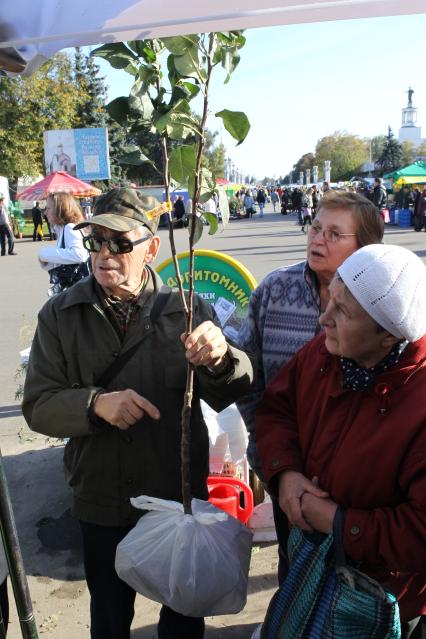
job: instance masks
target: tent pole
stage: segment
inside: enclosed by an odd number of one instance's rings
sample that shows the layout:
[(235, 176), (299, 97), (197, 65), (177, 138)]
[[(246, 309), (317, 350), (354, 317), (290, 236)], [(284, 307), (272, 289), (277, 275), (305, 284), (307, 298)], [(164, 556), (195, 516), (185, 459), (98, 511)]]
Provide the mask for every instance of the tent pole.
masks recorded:
[(38, 635), (26, 576), (11, 504), (10, 495), (4, 470), (1, 453), (0, 451), (0, 528), (1, 536), (8, 564), (11, 583), (12, 585), (23, 639), (38, 639)]

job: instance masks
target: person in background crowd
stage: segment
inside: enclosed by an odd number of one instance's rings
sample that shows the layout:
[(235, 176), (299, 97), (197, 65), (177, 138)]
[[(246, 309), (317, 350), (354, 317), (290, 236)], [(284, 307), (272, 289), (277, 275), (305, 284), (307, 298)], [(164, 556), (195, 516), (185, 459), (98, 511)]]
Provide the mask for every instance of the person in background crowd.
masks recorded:
[[(41, 241), (43, 238), (42, 225), (43, 227), (43, 217), (41, 209), (39, 207), (39, 202), (36, 202), (31, 212), (32, 214), (32, 220), (34, 228), (33, 231), (33, 241)], [(40, 232), (41, 229), (41, 234)]]
[[(263, 474), (256, 449), (256, 440), (254, 427), (256, 407), (266, 386), (284, 364), (307, 342), (320, 332), (319, 317), (328, 304), (330, 283), (338, 266), (357, 249), (368, 244), (382, 242), (384, 223), (373, 204), (361, 196), (350, 192), (331, 192), (321, 199), (316, 219), (309, 228), (306, 260), (296, 264), (279, 268), (268, 275), (251, 295), (247, 316), (239, 332), (238, 341), (240, 347), (254, 353), (257, 361), (257, 379), (252, 393), (237, 402), (249, 434), (247, 455), (251, 468), (263, 480)], [(288, 523), (275, 498), (273, 498), (274, 517), (279, 541), (279, 579), (281, 584), (287, 569), (287, 551)], [(308, 404), (311, 398), (305, 397)]]
[(282, 192), (281, 197), (281, 212), (283, 215), (287, 215), (287, 213), (289, 206), (290, 202), (289, 201), (289, 194), (288, 189), (284, 189)]
[(370, 200), (372, 200), (371, 193), (368, 184), (365, 182), (361, 182), (358, 187), (358, 191), (357, 192), (361, 195)]
[(185, 208), (182, 196), (178, 195), (176, 198), (173, 205), (173, 214), (176, 221), (176, 227), (180, 228), (183, 227), (183, 220), (185, 213)]
[(380, 212), (385, 210), (387, 206), (387, 194), (381, 178), (375, 178), (374, 182), (373, 197), (373, 202), (374, 204)]
[(192, 215), (192, 210), (193, 202), (192, 198), (189, 197), (185, 205), (184, 224), (184, 226), (187, 226)]
[(417, 197), (417, 193), (418, 189), (410, 189), (408, 195), (408, 206), (412, 208), (412, 210), (414, 210)]
[(423, 191), (418, 198), (414, 213), (414, 230), (418, 232), (424, 227), (426, 233), (426, 188), (424, 188)]
[(303, 221), (301, 217), (302, 213), (302, 192), (299, 188), (295, 187), (293, 190), (292, 195), (292, 208), (293, 212), (297, 213), (298, 219), (297, 224), (302, 225)]
[[(191, 419), (191, 495), (200, 499), (208, 499), (209, 439), (200, 404), (202, 398), (218, 412), (250, 390), (254, 375), (253, 364), (246, 354), (226, 341), (213, 307), (198, 296), (194, 295), (194, 331), (187, 336), (185, 317), (178, 291), (164, 286), (152, 266), (160, 248), (160, 238), (156, 235), (158, 219), (150, 214), (159, 204), (154, 198), (140, 197), (131, 189), (113, 189), (97, 199), (92, 219), (77, 226), (90, 228), (90, 233), (83, 241), (92, 254), (93, 274), (47, 302), (40, 312), (37, 330), (32, 345), (24, 388), (23, 413), (31, 429), (50, 436), (70, 438), (63, 453), (66, 473), (74, 492), (74, 513), (81, 527), (86, 578), (91, 598), (91, 639), (129, 639), (136, 592), (118, 577), (114, 564), (117, 545), (140, 519), (142, 513), (131, 505), (130, 498), (143, 494), (176, 501), (182, 500), (180, 452), (181, 418), (188, 360), (193, 366), (195, 379)], [(205, 619), (184, 616), (163, 605), (158, 626), (158, 639), (203, 639)]]
[(313, 185), (312, 188), (312, 209), (311, 207), (312, 215), (312, 220), (314, 220), (315, 219), (320, 199), (320, 194), (317, 188), (317, 185)]
[(46, 214), (46, 211), (44, 211), (43, 214), (43, 219), (46, 224), (48, 229), (49, 239), (49, 240), (53, 240), (56, 239), (56, 236), (55, 236), (51, 226), (48, 218)]
[(8, 252), (7, 254), (12, 256), (17, 254), (14, 250), (14, 239), (10, 221), (8, 212), (5, 203), (4, 197), (0, 196), (0, 236), (1, 256), (6, 256), (6, 239), (8, 243)]
[(328, 181), (324, 181), (322, 185), (322, 195), (323, 195), (329, 192), (330, 190), (329, 182)]
[(343, 509), (345, 517), (343, 539), (344, 551), (349, 562), (394, 594), (398, 601), (403, 639), (424, 637), (426, 604), (426, 404), (424, 400), (426, 381), (426, 267), (418, 256), (403, 247), (375, 244), (357, 250), (340, 265), (329, 287), (330, 299), (319, 320), (324, 332), (304, 346), (278, 373), (267, 387), (258, 408), (256, 419), (256, 438), (265, 478), (291, 525), (307, 532), (331, 533), (337, 507)]
[(274, 189), (271, 194), (271, 200), (273, 207), (274, 214), (276, 211), (276, 206), (280, 199), (279, 195), (276, 189)]
[(312, 223), (312, 209), (313, 203), (312, 192), (312, 188), (308, 188), (306, 192), (303, 193), (302, 198), (302, 212), (303, 220), (301, 229), (304, 234), (305, 232), (305, 226), (308, 225), (310, 226)]
[(249, 190), (247, 190), (244, 196), (243, 201), (243, 205), (246, 216), (246, 217), (251, 218), (253, 215), (255, 211), (254, 210), (254, 199)]
[(266, 202), (266, 196), (265, 192), (263, 188), (261, 188), (257, 191), (256, 198), (256, 202), (258, 203), (259, 207), (259, 217), (263, 219), (264, 213), (264, 209)]
[(415, 187), (413, 191), (414, 199), (414, 203), (413, 210), (415, 214), (417, 207), (417, 206), (421, 196), (421, 193), (419, 188)]
[(75, 200), (71, 195), (63, 193), (50, 194), (47, 199), (45, 212), (49, 220), (51, 227), (54, 228), (57, 239), (55, 246), (43, 246), (39, 252), (39, 261), (41, 266), (44, 270), (51, 271), (50, 275), (51, 283), (55, 284), (52, 278), (52, 274), (55, 268), (61, 265), (76, 265), (84, 263), (88, 263), (89, 255), (83, 244), (83, 236), (81, 232), (75, 229), (76, 224), (84, 220), (81, 210)]

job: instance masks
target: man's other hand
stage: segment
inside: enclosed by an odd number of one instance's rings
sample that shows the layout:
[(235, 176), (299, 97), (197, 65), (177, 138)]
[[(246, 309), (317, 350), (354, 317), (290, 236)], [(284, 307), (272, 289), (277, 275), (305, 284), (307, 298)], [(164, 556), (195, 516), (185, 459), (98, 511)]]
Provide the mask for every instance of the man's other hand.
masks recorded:
[(157, 420), (161, 417), (158, 409), (146, 399), (131, 389), (126, 390), (99, 394), (96, 399), (94, 407), (94, 411), (97, 416), (122, 430), (126, 430), (132, 425), (143, 418), (146, 413), (153, 419)]

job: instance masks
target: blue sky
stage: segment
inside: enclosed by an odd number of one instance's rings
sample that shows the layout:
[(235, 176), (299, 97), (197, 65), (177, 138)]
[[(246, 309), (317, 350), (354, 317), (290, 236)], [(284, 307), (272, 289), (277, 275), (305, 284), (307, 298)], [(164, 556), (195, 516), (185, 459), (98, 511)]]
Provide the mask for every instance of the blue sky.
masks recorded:
[[(285, 175), (304, 152), (314, 151), (316, 140), (337, 130), (343, 130), (365, 137), (386, 133), (389, 124), (397, 135), (401, 120), (401, 110), (406, 104), (409, 84), (414, 90), (413, 103), (418, 109), (418, 123), (422, 128), (422, 135), (426, 138), (426, 83), (424, 79), (426, 56), (424, 37), (426, 30), (426, 13), (421, 15), (331, 22), (246, 30), (247, 43), (241, 52), (241, 62), (228, 85), (223, 85), (224, 76), (220, 72), (212, 87), (211, 112), (226, 108), (245, 112), (251, 123), (251, 130), (245, 142), (237, 148), (215, 117), (209, 118), (208, 125), (212, 130), (218, 130), (232, 160), (243, 172), (257, 177)], [(102, 73), (106, 75), (110, 99), (128, 94), (131, 84), (127, 74), (113, 70), (103, 61)]]

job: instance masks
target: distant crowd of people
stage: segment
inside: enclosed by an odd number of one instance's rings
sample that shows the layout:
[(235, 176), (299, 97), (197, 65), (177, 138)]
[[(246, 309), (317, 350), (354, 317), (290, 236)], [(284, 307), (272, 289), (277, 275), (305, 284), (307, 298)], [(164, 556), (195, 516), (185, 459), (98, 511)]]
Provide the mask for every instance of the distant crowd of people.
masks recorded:
[[(281, 214), (286, 215), (296, 212), (299, 226), (304, 234), (307, 226), (311, 225), (316, 215), (318, 207), (322, 197), (332, 190), (328, 181), (324, 181), (321, 186), (314, 184), (307, 186), (283, 187), (275, 187), (255, 186), (237, 191), (230, 199), (231, 218), (252, 218), (258, 211), (261, 219), (264, 215), (264, 208), (266, 203), (272, 203), (274, 214), (280, 204)], [(405, 186), (394, 194), (391, 201), (397, 209), (409, 209), (413, 210), (414, 231), (426, 230), (426, 189), (412, 188)], [(338, 189), (339, 190), (356, 192), (372, 202), (380, 213), (385, 222), (389, 222), (389, 200), (387, 191), (382, 178), (375, 178), (372, 187), (365, 182)]]
[(330, 189), (329, 183), (324, 181), (321, 188), (316, 185), (308, 187), (278, 187), (272, 188), (261, 186), (250, 187), (236, 192), (230, 201), (231, 214), (235, 217), (245, 217), (251, 219), (259, 210), (259, 217), (263, 219), (265, 205), (270, 202), (275, 213), (278, 207), (283, 215), (293, 213), (297, 213), (299, 222), (304, 233), (307, 224), (311, 224), (315, 216), (321, 197)]

